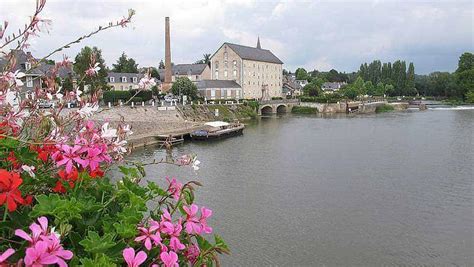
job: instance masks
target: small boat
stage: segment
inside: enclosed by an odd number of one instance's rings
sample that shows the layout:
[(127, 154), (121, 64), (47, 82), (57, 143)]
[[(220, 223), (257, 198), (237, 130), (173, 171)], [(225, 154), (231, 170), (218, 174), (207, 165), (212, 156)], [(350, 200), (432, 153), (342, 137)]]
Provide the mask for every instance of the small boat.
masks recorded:
[(228, 137), (243, 134), (243, 129), (245, 128), (244, 124), (240, 123), (230, 123), (218, 121), (211, 122), (205, 123), (206, 129), (197, 130), (190, 133), (190, 137), (194, 140), (209, 140)]

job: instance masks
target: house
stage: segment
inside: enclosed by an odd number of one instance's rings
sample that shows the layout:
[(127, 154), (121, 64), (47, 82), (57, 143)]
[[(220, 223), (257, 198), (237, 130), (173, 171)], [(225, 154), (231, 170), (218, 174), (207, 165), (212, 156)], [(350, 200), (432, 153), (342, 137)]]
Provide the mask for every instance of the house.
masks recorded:
[(201, 80), (196, 83), (197, 89), (198, 87), (199, 94), (207, 100), (222, 99), (242, 99), (242, 89), (240, 85), (234, 81), (230, 80)]
[(108, 72), (107, 77), (107, 83), (111, 88), (111, 90), (118, 90), (122, 91), (125, 90), (138, 89), (138, 84), (140, 80), (140, 79), (144, 77), (144, 74), (138, 73), (124, 73)]
[(293, 79), (292, 78), (291, 76), (284, 76), (283, 81), (283, 85), (282, 92), (285, 96), (289, 96), (292, 97), (301, 95), (303, 87)]
[(302, 87), (302, 88), (306, 86), (309, 82), (306, 80), (296, 80), (294, 81)]
[[(42, 88), (45, 77), (51, 75), (55, 64), (50, 64), (42, 62), (35, 66), (37, 59), (33, 57), (30, 52), (26, 52), (22, 50), (12, 50), (13, 55), (15, 59), (15, 66), (9, 70), (5, 70), (8, 71), (15, 72), (17, 71), (25, 73), (25, 77), (21, 79), (24, 84), (21, 89), (21, 92), (28, 96), (35, 88)], [(75, 80), (75, 74), (72, 68), (60, 67), (56, 73), (57, 77), (63, 80), (67, 78), (71, 78), (73, 83)], [(8, 60), (5, 58), (0, 58), (0, 71), (5, 71), (4, 69), (8, 63)]]
[[(175, 82), (177, 78), (182, 77), (188, 77), (191, 81), (195, 82), (208, 79), (211, 79), (211, 75), (210, 68), (208, 64), (178, 64), (172, 66), (172, 82)], [(159, 69), (160, 80), (164, 81), (165, 73), (165, 69)]]
[(252, 47), (229, 43), (224, 43), (211, 57), (211, 71), (213, 80), (229, 80), (234, 81), (242, 87), (242, 98), (247, 99), (261, 99), (268, 100), (272, 97), (282, 97), (282, 68), (283, 62), (269, 50), (262, 49), (258, 39), (256, 47)]
[(321, 89), (326, 93), (331, 93), (336, 92), (348, 83), (344, 82), (326, 82), (322, 84)]

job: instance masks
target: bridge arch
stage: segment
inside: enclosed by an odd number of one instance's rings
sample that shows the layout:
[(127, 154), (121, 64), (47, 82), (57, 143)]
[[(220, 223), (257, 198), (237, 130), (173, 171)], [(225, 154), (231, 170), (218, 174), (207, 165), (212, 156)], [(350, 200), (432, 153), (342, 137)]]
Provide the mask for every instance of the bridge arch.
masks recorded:
[(285, 104), (279, 104), (281, 105), (277, 105), (276, 109), (277, 113), (286, 113), (288, 109), (288, 106)]
[(270, 105), (265, 105), (260, 108), (261, 114), (270, 114), (274, 113), (273, 111), (273, 107)]

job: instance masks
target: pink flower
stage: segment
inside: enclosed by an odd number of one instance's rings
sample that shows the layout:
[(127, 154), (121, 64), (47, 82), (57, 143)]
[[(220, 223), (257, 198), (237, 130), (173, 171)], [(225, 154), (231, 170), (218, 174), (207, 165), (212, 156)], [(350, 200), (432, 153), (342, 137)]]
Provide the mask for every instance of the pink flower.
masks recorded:
[(172, 223), (168, 221), (162, 222), (162, 232), (168, 234), (170, 237), (170, 242), (169, 246), (173, 251), (177, 251), (181, 250), (185, 248), (185, 246), (181, 243), (179, 238), (182, 230), (181, 222), (182, 224), (181, 217), (178, 222), (178, 223), (173, 225)]
[(212, 228), (207, 225), (207, 218), (209, 218), (212, 214), (212, 210), (208, 209), (204, 207), (202, 207), (201, 210), (201, 217), (199, 220), (200, 224), (201, 222), (202, 231), (207, 234), (209, 234), (212, 232)]
[(187, 215), (186, 217), (185, 228), (187, 233), (190, 234), (199, 234), (202, 232), (202, 228), (198, 218), (197, 219), (198, 206), (194, 204), (193, 203), (190, 207), (186, 206), (182, 206)]
[(64, 165), (66, 165), (66, 171), (67, 173), (71, 173), (73, 168), (73, 163), (76, 162), (82, 165), (86, 164), (86, 162), (80, 158), (80, 154), (81, 146), (75, 145), (72, 147), (68, 145), (62, 145), (58, 148), (62, 151), (62, 153), (58, 151), (57, 153), (61, 153), (62, 159), (56, 162), (56, 163), (58, 167)]
[(95, 66), (89, 66), (91, 67), (87, 70), (86, 70), (85, 74), (88, 76), (95, 76), (101, 68), (100, 67), (98, 62), (93, 65)]
[(36, 243), (33, 246), (26, 249), (26, 254), (24, 259), (26, 266), (39, 266), (55, 264), (57, 261), (57, 257), (48, 253), (48, 242), (44, 241), (40, 241)]
[(61, 267), (66, 267), (68, 266), (66, 262), (63, 260), (69, 260), (73, 257), (73, 253), (70, 251), (63, 248), (58, 237), (53, 233), (48, 236), (44, 237), (41, 238), (48, 243), (48, 251), (50, 255), (54, 257), (56, 262), (55, 263), (59, 265)]
[(177, 200), (179, 199), (181, 192), (182, 187), (182, 183), (178, 182), (177, 181), (175, 178), (172, 178), (172, 180), (169, 180), (169, 179), (167, 176), (166, 179), (169, 183), (169, 186), (167, 191), (171, 194), (172, 194), (174, 199)]
[(172, 251), (168, 252), (161, 252), (160, 257), (166, 267), (179, 267), (178, 262), (177, 264), (178, 257), (176, 253)]
[(101, 156), (100, 155), (102, 152), (102, 150), (96, 147), (94, 148), (88, 148), (87, 151), (87, 155), (82, 164), (83, 168), (86, 168), (88, 165), (93, 172), (99, 165), (103, 160)]
[(200, 252), (200, 250), (197, 244), (190, 244), (184, 254), (186, 258), (187, 258), (190, 263), (194, 265), (196, 261), (199, 256)]
[(141, 227), (137, 228), (140, 230), (141, 235), (134, 239), (137, 243), (138, 242), (144, 241), (145, 248), (148, 250), (152, 250), (152, 242), (156, 245), (160, 244), (161, 242), (161, 238), (159, 233), (153, 233), (157, 228), (153, 226), (148, 229), (144, 227)]
[(8, 258), (13, 254), (15, 253), (15, 250), (11, 248), (7, 249), (4, 253), (0, 254), (0, 264), (4, 263), (7, 259)]
[(39, 223), (39, 225), (36, 223), (32, 223), (29, 227), (32, 233), (31, 237), (30, 235), (29, 235), (24, 231), (20, 229), (15, 230), (15, 235), (20, 237), (30, 242), (31, 246), (32, 245), (39, 241), (42, 235), (44, 235), (48, 234), (48, 219), (45, 217), (41, 217), (37, 219)]
[(139, 251), (135, 256), (135, 252), (133, 248), (127, 248), (123, 250), (123, 256), (128, 266), (129, 267), (137, 267), (145, 261), (147, 257), (147, 255), (145, 252), (141, 251)]

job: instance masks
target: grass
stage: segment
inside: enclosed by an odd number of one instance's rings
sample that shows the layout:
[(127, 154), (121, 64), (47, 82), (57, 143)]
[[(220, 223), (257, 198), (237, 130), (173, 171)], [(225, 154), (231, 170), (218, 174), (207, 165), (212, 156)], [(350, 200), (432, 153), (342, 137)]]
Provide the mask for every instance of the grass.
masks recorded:
[(317, 108), (310, 107), (296, 106), (294, 107), (293, 107), (291, 112), (295, 114), (314, 114), (318, 113), (318, 112)]
[(376, 113), (379, 113), (390, 112), (394, 110), (394, 107), (390, 105), (385, 104), (381, 106), (377, 106), (376, 109)]

